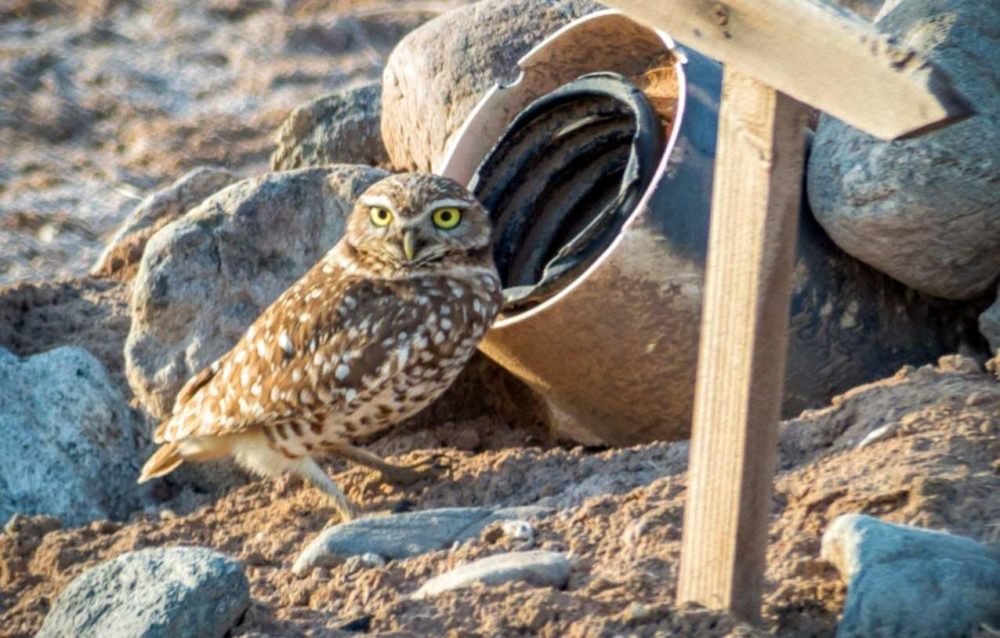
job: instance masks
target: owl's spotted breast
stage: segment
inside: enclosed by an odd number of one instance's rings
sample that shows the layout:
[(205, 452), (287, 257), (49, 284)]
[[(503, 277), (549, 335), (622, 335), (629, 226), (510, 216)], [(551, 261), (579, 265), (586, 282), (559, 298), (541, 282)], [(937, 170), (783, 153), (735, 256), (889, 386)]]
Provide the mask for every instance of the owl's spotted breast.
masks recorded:
[(465, 265), (440, 273), (422, 273), (398, 279), (371, 279), (345, 272), (342, 253), (335, 250), (285, 293), (250, 327), (238, 346), (212, 366), (213, 374), (198, 390), (197, 399), (183, 406), (159, 439), (169, 441), (188, 436), (199, 436), (241, 431), (253, 425), (297, 423), (311, 442), (373, 433), (415, 413), (439, 396), (461, 370), (497, 313), (500, 300), (500, 282), (491, 270)]

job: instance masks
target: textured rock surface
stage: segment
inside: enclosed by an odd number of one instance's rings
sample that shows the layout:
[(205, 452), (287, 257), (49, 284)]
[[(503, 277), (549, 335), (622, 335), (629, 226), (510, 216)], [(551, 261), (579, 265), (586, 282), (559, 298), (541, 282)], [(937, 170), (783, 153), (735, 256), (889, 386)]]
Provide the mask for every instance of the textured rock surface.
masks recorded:
[(368, 186), (386, 173), (367, 167), (342, 165), (321, 169), (308, 169), (271, 174), (239, 182), (212, 196), (176, 222), (165, 227), (149, 241), (135, 280), (131, 306), (132, 322), (125, 349), (127, 379), (136, 396), (152, 414), (161, 418), (169, 414), (176, 394), (187, 379), (229, 349), (258, 314), (338, 241), (354, 200)]
[(152, 548), (125, 554), (91, 569), (79, 576), (60, 594), (38, 634), (40, 638), (74, 636), (80, 638), (118, 636), (122, 637), (167, 638), (186, 636), (221, 637), (234, 625), (249, 605), (249, 584), (240, 562), (221, 553), (198, 547)]
[(238, 180), (237, 176), (228, 170), (212, 167), (200, 167), (189, 172), (169, 186), (145, 198), (129, 216), (111, 239), (90, 272), (96, 276), (130, 279), (134, 274), (147, 242), (160, 228), (173, 221), (214, 193)]
[(1000, 79), (995, 62), (1000, 56), (1000, 4), (971, 0), (905, 0), (878, 22), (879, 29), (898, 34), (903, 42), (925, 53), (974, 104), (979, 114), (967, 120), (910, 140), (885, 143), (825, 115), (820, 122), (809, 161), (807, 187), (809, 200), (817, 219), (838, 245), (851, 254), (916, 289), (937, 296), (964, 300), (990, 289), (1000, 272), (1000, 92), (996, 89)]
[(998, 293), (997, 298), (989, 308), (988, 308), (980, 315), (978, 320), (980, 333), (986, 338), (990, 346), (991, 352), (995, 354), (1000, 354), (1000, 287), (998, 287)]
[(347, 162), (371, 165), (385, 165), (389, 158), (382, 140), (380, 126), (381, 86), (377, 81), (357, 88), (340, 91), (319, 97), (293, 110), (278, 132), (278, 146), (271, 159), (272, 170), (282, 170), (323, 166)]
[(53, 515), (68, 524), (79, 524), (93, 519), (123, 517), (138, 504), (138, 491), (134, 483), (141, 446), (139, 422), (98, 361), (86, 349), (63, 347), (22, 360), (6, 352), (0, 357), (0, 431), (4, 439), (0, 449), (0, 525), (15, 513)]
[(459, 127), (488, 88), (499, 81), (511, 78), (518, 60), (545, 37), (571, 21), (599, 7), (588, 0), (486, 0), (450, 12), (431, 21), (408, 34), (398, 45), (389, 58), (383, 75), (382, 96), (382, 135), (393, 166), (402, 170), (430, 170), (445, 150), (448, 139)]
[(299, 555), (293, 567), (294, 573), (301, 574), (314, 567), (335, 565), (350, 557), (374, 554), (387, 559), (402, 559), (445, 548), (455, 542), (475, 538), (487, 526), (498, 521), (544, 516), (554, 510), (543, 507), (515, 507), (496, 510), (482, 507), (455, 507), (420, 511), (390, 516), (364, 518), (337, 525), (326, 530), (313, 540)]
[(1000, 626), (1000, 555), (969, 539), (944, 533), (888, 523), (864, 515), (844, 515), (834, 521), (823, 536), (822, 557), (835, 564), (848, 586), (848, 596), (837, 634), (840, 638), (870, 636), (911, 636), (915, 638), (942, 636), (972, 636), (981, 625)]
[(569, 561), (562, 553), (539, 550), (535, 551), (505, 553), (484, 558), (448, 571), (428, 581), (414, 594), (415, 599), (435, 596), (447, 591), (469, 587), (476, 584), (497, 585), (513, 581), (523, 581), (536, 586), (563, 587), (568, 580), (570, 569)]

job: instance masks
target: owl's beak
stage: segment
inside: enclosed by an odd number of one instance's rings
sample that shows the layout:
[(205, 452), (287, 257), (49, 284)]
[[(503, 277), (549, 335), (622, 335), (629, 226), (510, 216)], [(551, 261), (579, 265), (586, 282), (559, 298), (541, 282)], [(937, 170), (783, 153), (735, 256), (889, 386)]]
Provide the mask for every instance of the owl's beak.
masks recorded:
[(420, 243), (416, 231), (411, 229), (403, 231), (402, 243), (403, 251), (407, 261), (413, 261), (420, 247)]

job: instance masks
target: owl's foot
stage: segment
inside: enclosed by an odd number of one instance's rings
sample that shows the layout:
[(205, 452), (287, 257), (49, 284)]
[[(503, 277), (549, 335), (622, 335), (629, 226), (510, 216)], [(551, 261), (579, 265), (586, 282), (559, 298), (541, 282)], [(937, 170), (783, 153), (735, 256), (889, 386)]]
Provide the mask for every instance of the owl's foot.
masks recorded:
[(397, 465), (390, 463), (367, 451), (345, 443), (338, 443), (328, 448), (337, 455), (356, 463), (378, 471), (381, 475), (382, 481), (400, 487), (406, 487), (425, 479), (434, 479), (445, 473), (450, 474), (451, 466), (449, 457), (442, 453), (433, 453), (420, 461), (407, 465)]
[(415, 463), (407, 465), (395, 465), (383, 461), (383, 467), (377, 468), (382, 475), (383, 480), (399, 487), (406, 487), (425, 479), (437, 479), (443, 474), (450, 475), (452, 470), (451, 459), (443, 453), (432, 453), (427, 457)]

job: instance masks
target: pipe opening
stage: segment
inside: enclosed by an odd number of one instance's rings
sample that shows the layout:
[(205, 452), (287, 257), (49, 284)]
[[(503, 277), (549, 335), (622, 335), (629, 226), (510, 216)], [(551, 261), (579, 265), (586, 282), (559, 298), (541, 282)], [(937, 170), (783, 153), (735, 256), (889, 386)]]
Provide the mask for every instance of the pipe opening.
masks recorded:
[(665, 146), (666, 131), (660, 115), (643, 92), (627, 78), (614, 72), (586, 74), (533, 101), (512, 120), (476, 171), (468, 186), (490, 213), (494, 223), (494, 255), (504, 286), (504, 313), (509, 315), (526, 310), (556, 294), (595, 261), (610, 245), (652, 181)]

